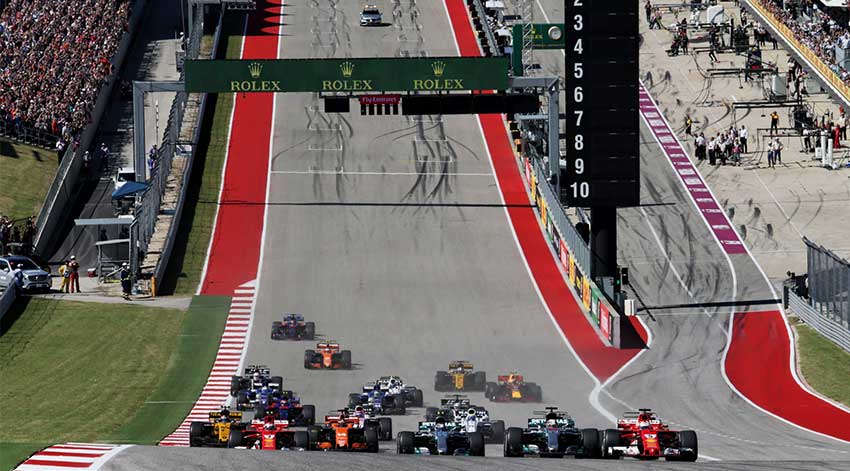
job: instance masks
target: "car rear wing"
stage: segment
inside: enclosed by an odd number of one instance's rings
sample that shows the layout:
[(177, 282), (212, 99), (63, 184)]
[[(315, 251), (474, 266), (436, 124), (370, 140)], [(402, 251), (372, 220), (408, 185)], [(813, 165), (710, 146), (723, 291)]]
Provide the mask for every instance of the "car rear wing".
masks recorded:
[[(543, 418), (529, 418), (527, 424), (528, 422), (528, 428), (541, 428), (546, 426), (547, 419)], [(573, 427), (574, 423), (573, 419), (566, 417), (555, 419), (556, 423), (559, 427)]]
[(321, 342), (317, 344), (317, 349), (325, 349), (338, 350), (340, 349), (340, 345), (338, 342), (332, 341), (330, 342)]
[(256, 372), (260, 373), (261, 376), (266, 377), (270, 377), (270, 368), (265, 365), (250, 365), (244, 368), (244, 375), (249, 376)]
[(291, 313), (285, 313), (283, 317), (284, 320), (289, 320), (287, 319), (292, 318), (296, 321), (304, 321), (304, 319), (303, 315), (299, 314)]
[(449, 363), (448, 369), (452, 370), (456, 369), (461, 368), (465, 370), (471, 370), (474, 368), (472, 363), (464, 360), (465, 361), (453, 361)]
[[(243, 413), (240, 411), (233, 411), (229, 413), (229, 419), (234, 420), (241, 421)], [(209, 412), (209, 421), (213, 421), (221, 418), (221, 414), (218, 410), (214, 412)]]
[[(273, 421), (273, 422), (275, 426), (288, 426), (289, 424), (289, 420), (277, 419)], [(251, 425), (264, 425), (268, 422), (262, 419), (254, 419), (251, 421)]]

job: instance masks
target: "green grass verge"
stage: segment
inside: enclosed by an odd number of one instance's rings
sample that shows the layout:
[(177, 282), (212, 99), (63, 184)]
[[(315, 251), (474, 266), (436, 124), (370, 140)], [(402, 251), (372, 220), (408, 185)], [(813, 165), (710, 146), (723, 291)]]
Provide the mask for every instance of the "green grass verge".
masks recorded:
[(0, 339), (0, 354), (4, 361), (0, 365), (0, 400), (4, 405), (0, 420), (0, 470), (10, 469), (31, 454), (48, 445), (69, 441), (153, 444), (176, 428), (188, 412), (202, 389), (214, 361), (227, 316), (230, 297), (194, 297), (187, 312), (129, 304), (104, 304), (35, 299), (19, 304), (18, 311), (9, 314), (18, 318)]
[(14, 469), (18, 464), (26, 459), (35, 452), (53, 444), (46, 442), (34, 442), (30, 443), (0, 443), (0, 469), (5, 471)]
[(0, 140), (0, 182), (26, 182), (26, 184), (6, 184), (0, 183), (0, 212), (15, 219), (21, 219), (38, 214), (58, 166), (56, 153), (43, 149), (15, 143), (5, 140)]
[[(164, 294), (191, 295), (195, 293), (198, 286), (212, 231), (217, 207), (233, 102), (233, 94), (209, 94), (203, 127), (196, 154), (182, 215), (165, 279), (160, 284), (159, 291)], [(243, 16), (225, 16), (219, 48), (219, 58), (236, 59), (240, 57), (242, 44)]]
[(800, 370), (807, 383), (821, 394), (850, 407), (850, 354), (808, 326), (799, 323), (796, 327)]
[(229, 310), (230, 297), (196, 296), (192, 301), (181, 330), (178, 345), (165, 373), (156, 389), (148, 398), (129, 423), (113, 434), (104, 437), (104, 441), (112, 443), (124, 443), (153, 444), (172, 432), (183, 420), (202, 391), (214, 362)]
[(6, 444), (2, 447), (4, 464), (7, 454), (24, 457), (41, 447), (44, 442), (85, 441), (97, 440), (124, 425), (129, 419), (127, 411), (138, 410), (158, 384), (177, 345), (178, 333), (186, 313), (177, 310), (122, 304), (102, 304), (40, 299), (29, 299), (19, 303), (18, 318), (0, 338), (0, 403), (4, 404), (0, 420), (0, 443)]

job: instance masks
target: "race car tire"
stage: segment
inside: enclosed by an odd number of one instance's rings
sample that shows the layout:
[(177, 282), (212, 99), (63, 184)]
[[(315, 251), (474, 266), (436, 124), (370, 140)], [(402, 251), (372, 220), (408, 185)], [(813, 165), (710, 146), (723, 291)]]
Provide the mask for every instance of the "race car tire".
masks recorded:
[(620, 434), (618, 430), (614, 429), (606, 429), (603, 433), (601, 443), (600, 442), (601, 447), (600, 454), (603, 459), (619, 459), (619, 453), (609, 453), (609, 448), (621, 445), (620, 444)]
[(425, 417), (425, 421), (429, 422), (433, 422), (436, 418), (436, 414), (439, 409), (435, 407), (428, 407), (426, 408)]
[(283, 386), (283, 378), (279, 376), (272, 376), (274, 377), (270, 377), (269, 382), (271, 384), (277, 384), (278, 388), (282, 390)]
[(505, 433), (506, 431), (505, 426), (505, 422), (502, 420), (491, 421), (492, 429), (492, 435), (489, 442), (499, 444), (503, 443), (505, 440)]
[(497, 384), (493, 382), (488, 382), (485, 384), (484, 393), (485, 397), (491, 401), (495, 400), (495, 396), (497, 389)]
[(304, 431), (296, 431), (294, 434), (294, 446), (301, 449), (308, 450), (310, 449), (310, 438), (308, 432)]
[(314, 425), (315, 421), (315, 405), (302, 405), (302, 420), (304, 426), (310, 426)]
[(397, 439), (397, 454), (415, 454), (414, 441), (414, 433), (409, 431), (398, 432)]
[(243, 391), (239, 391), (236, 395), (236, 409), (238, 410), (242, 410), (244, 409), (243, 404), (248, 403), (247, 392)]
[(310, 450), (315, 448), (319, 440), (321, 432), (321, 426), (313, 426), (309, 426), (307, 430), (308, 438), (310, 446)]
[(315, 334), (315, 323), (313, 322), (307, 322), (306, 321), (303, 335), (303, 339), (308, 340), (314, 340)]
[(485, 443), (483, 435), (481, 432), (472, 432), (467, 434), (468, 439), (470, 447), (470, 456), (485, 456)]
[(361, 395), (358, 393), (349, 393), (349, 407), (354, 407), (358, 405), (361, 405), (362, 401), (361, 400)]
[(387, 417), (379, 417), (379, 425), (378, 429), (379, 433), (379, 439), (385, 441), (392, 440), (392, 419)]
[(204, 422), (191, 422), (190, 426), (189, 441), (189, 447), (197, 447), (202, 446), (203, 442), (204, 430)]
[(232, 376), (231, 382), (230, 395), (232, 396), (236, 396), (238, 392), (241, 388), (241, 377), (237, 376)]
[(522, 442), (523, 429), (516, 427), (511, 427), (506, 430), (504, 445), (504, 457), (524, 457)]
[(599, 439), (600, 435), (598, 429), (592, 428), (580, 429), (583, 451), (582, 455), (576, 455), (577, 458), (600, 458), (601, 449)]
[(415, 389), (412, 393), (413, 399), (412, 397), (411, 405), (414, 407), (422, 407), (424, 404), (423, 390), (419, 389)]
[(228, 437), (227, 444), (227, 448), (235, 448), (243, 445), (243, 430), (232, 430), (231, 431)]
[(484, 391), (486, 383), (486, 372), (481, 371), (473, 373), (473, 377), (474, 381), (473, 382), (473, 387), (469, 389), (472, 389), (478, 391)]
[(278, 339), (281, 336), (277, 334), (281, 328), (282, 324), (280, 321), (274, 321), (272, 325), (271, 335), (271, 339), (274, 340)]
[(343, 369), (351, 369), (352, 367), (351, 352), (350, 350), (342, 350), (341, 353), (341, 365)]
[(312, 363), (315, 356), (315, 351), (313, 350), (307, 349), (309, 350), (305, 350), (304, 357), (304, 367), (307, 369), (312, 369)]
[(530, 393), (531, 392), (529, 400), (531, 402), (542, 402), (543, 400), (542, 391), (542, 387), (535, 383), (531, 383), (529, 386)]
[(685, 430), (677, 433), (679, 444), (680, 447), (693, 449), (693, 453), (684, 453), (677, 457), (671, 457), (665, 459), (668, 461), (687, 461), (692, 462), (697, 460), (698, 456), (698, 442), (696, 433), (691, 430)]
[(435, 391), (446, 391), (450, 390), (450, 377), (446, 371), (438, 371), (435, 376), (435, 385), (434, 387)]
[(364, 436), (366, 444), (366, 452), (373, 453), (377, 453), (379, 450), (379, 440), (377, 430), (374, 428), (365, 428), (364, 431)]

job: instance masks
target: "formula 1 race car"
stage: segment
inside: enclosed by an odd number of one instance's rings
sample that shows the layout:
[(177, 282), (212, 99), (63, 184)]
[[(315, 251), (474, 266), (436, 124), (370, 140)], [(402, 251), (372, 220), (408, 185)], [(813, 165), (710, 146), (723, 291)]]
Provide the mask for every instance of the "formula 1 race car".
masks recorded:
[(542, 402), (542, 388), (535, 383), (529, 382), (525, 382), (523, 376), (513, 372), (506, 375), (499, 375), (496, 382), (488, 382), (485, 386), (485, 395), (490, 401), (499, 402), (508, 402), (512, 401), (523, 402)]
[(485, 444), (483, 435), (479, 432), (465, 432), (461, 425), (453, 422), (447, 422), (439, 417), (436, 422), (420, 422), (418, 432), (404, 431), (399, 433), (397, 437), (397, 453), (402, 454), (444, 455), (465, 456), (485, 456)]
[(386, 390), (380, 389), (379, 385), (373, 383), (373, 389), (366, 391), (364, 386), (364, 393), (353, 393), (349, 394), (349, 407), (352, 408), (359, 405), (364, 406), (370, 406), (374, 413), (380, 415), (402, 415), (406, 414), (406, 408), (404, 404), (404, 400), (402, 394), (391, 394)]
[(304, 356), (304, 367), (307, 369), (352, 369), (351, 353), (350, 350), (340, 350), (340, 344), (334, 341), (322, 342), (318, 343), (315, 350), (310, 349), (305, 351)]
[(668, 461), (696, 461), (698, 457), (698, 444), (696, 432), (690, 430), (680, 431), (671, 430), (649, 409), (640, 409), (636, 412), (627, 412), (617, 423), (618, 428), (605, 430), (602, 435), (601, 442), (601, 454), (603, 458), (617, 459), (622, 456), (627, 456), (647, 460), (663, 458)]
[(574, 422), (567, 414), (557, 411), (557, 407), (547, 407), (545, 412), (537, 412), (545, 417), (528, 418), (528, 427), (524, 430), (517, 427), (508, 428), (505, 439), (504, 452), (504, 457), (522, 457), (526, 456), (553, 457), (559, 458), (568, 455), (574, 455), (578, 457), (595, 458), (600, 456), (599, 441), (599, 432), (596, 428), (577, 429)]
[(405, 406), (414, 407), (422, 407), (424, 403), (423, 393), (421, 389), (405, 384), (399, 376), (383, 376), (374, 382), (366, 383), (363, 388), (364, 393), (374, 390), (376, 385), (382, 390), (394, 395), (401, 395)]
[(272, 325), (271, 336), (271, 340), (313, 340), (315, 336), (315, 322), (305, 322), (303, 316), (299, 314), (285, 314), (282, 321), (274, 321)]
[(312, 426), (308, 428), (309, 440), (311, 449), (326, 451), (359, 451), (373, 453), (377, 453), (379, 448), (379, 437), (377, 427), (361, 427), (358, 421), (354, 421), (341, 416), (321, 426)]
[(268, 450), (279, 450), (283, 449), (296, 450), (308, 450), (310, 445), (308, 432), (288, 430), (288, 422), (284, 420), (275, 420), (272, 416), (268, 416), (263, 420), (254, 420), (243, 430), (232, 430), (228, 439), (228, 448), (244, 448)]
[(435, 378), (435, 391), (484, 391), (486, 382), (486, 372), (473, 372), (473, 364), (467, 361), (453, 361), (449, 363), (448, 371), (437, 371)]
[(277, 420), (287, 420), (290, 426), (309, 426), (315, 423), (315, 405), (302, 405), (299, 397), (289, 390), (281, 391), (279, 396), (271, 396), (267, 398), (260, 398), (255, 405), (255, 419), (265, 419), (266, 416), (270, 415)]
[(486, 408), (474, 405), (463, 395), (454, 395), (441, 399), (441, 408), (431, 407), (426, 408), (425, 422), (433, 422), (442, 417), (443, 421), (461, 423), (467, 432), (474, 431), (481, 432), (486, 443), (503, 444), (505, 435), (505, 423), (501, 420), (491, 420)]
[(236, 396), (236, 409), (241, 411), (248, 410), (260, 410), (278, 401), (283, 397), (283, 393), (278, 389), (274, 389), (268, 386), (262, 386), (261, 388), (243, 391), (239, 391)]
[(392, 419), (388, 417), (375, 417), (375, 415), (369, 406), (357, 406), (353, 408), (341, 409), (335, 413), (325, 416), (325, 424), (330, 425), (334, 422), (339, 421), (341, 418), (351, 422), (357, 427), (362, 428), (374, 428), (377, 432), (380, 441), (389, 441), (393, 439), (392, 428)]
[(240, 391), (244, 391), (260, 389), (264, 384), (274, 389), (281, 389), (283, 385), (283, 381), (282, 377), (270, 375), (270, 369), (265, 365), (250, 365), (244, 369), (244, 376), (232, 376), (230, 392), (231, 396), (237, 396)]
[(242, 423), (242, 412), (232, 412), (226, 407), (217, 412), (209, 412), (209, 422), (193, 422), (190, 424), (189, 447), (226, 447), (232, 430), (244, 430), (246, 424)]

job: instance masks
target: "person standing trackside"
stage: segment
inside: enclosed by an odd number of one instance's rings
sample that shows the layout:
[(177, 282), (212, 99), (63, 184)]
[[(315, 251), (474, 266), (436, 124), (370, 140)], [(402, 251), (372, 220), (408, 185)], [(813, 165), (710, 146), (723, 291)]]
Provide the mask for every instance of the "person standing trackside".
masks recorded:
[(692, 129), (693, 121), (689, 115), (686, 115), (685, 124), (685, 134), (689, 136), (692, 136)]
[(742, 125), (739, 134), (741, 153), (745, 154), (748, 152), (747, 141), (748, 135), (748, 131), (744, 125)]
[(70, 270), (69, 289), (71, 293), (75, 292), (80, 293), (79, 274), (80, 264), (76, 261), (76, 257), (72, 255), (68, 263), (68, 270)]
[(58, 267), (58, 272), (61, 278), (61, 281), (60, 292), (68, 293), (68, 289), (70, 272), (67, 265), (67, 261)]
[(775, 111), (773, 111), (770, 116), (770, 131), (771, 133), (778, 132), (779, 114)]
[(131, 292), (131, 277), (128, 263), (124, 262), (120, 271), (120, 277), (122, 289), (122, 296), (125, 300), (129, 300)]
[(653, 8), (650, 0), (646, 0), (644, 7), (645, 11), (646, 20), (648, 24), (652, 22), (652, 16)]

